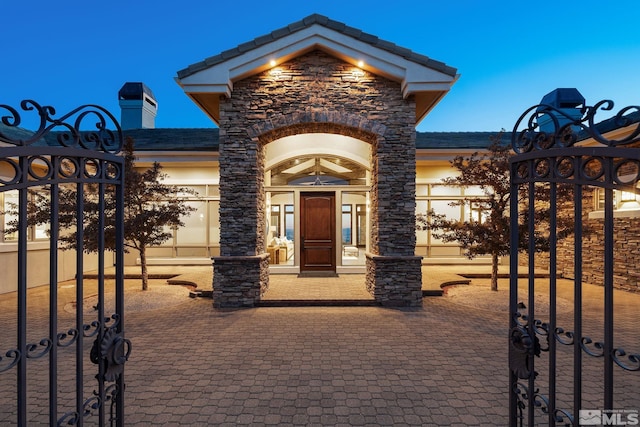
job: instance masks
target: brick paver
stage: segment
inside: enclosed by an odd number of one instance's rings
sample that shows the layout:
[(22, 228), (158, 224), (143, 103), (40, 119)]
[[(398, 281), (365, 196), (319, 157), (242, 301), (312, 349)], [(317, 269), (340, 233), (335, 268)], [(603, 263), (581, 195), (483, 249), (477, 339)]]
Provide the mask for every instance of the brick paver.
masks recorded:
[[(453, 322), (451, 316), (465, 316), (460, 308), (447, 306), (445, 300), (429, 300), (422, 309), (409, 310), (368, 307), (350, 308), (337, 307), (267, 308), (227, 311), (213, 311), (209, 300), (194, 299), (154, 317), (144, 313), (132, 313), (128, 319), (128, 334), (136, 348), (127, 366), (128, 421), (132, 423), (156, 423), (152, 415), (165, 414), (161, 424), (178, 425), (185, 421), (185, 414), (199, 413), (203, 403), (211, 410), (207, 423), (231, 426), (241, 424), (268, 425), (441, 425), (465, 423), (473, 418), (481, 418), (485, 425), (505, 425), (505, 406), (496, 402), (506, 402), (506, 375), (493, 375), (505, 370), (504, 327), (495, 315), (492, 324)], [(472, 348), (465, 338), (477, 336), (481, 330), (481, 341), (491, 344)], [(464, 389), (468, 380), (482, 378), (473, 389)], [(158, 391), (163, 384), (171, 389)], [(171, 406), (177, 399), (182, 406)]]
[[(184, 302), (174, 302), (160, 309), (127, 313), (126, 321), (127, 337), (133, 342), (133, 351), (126, 365), (126, 425), (206, 426), (270, 425), (421, 426), (506, 425), (508, 408), (507, 315), (453, 303), (445, 297), (425, 298), (422, 308), (340, 307), (271, 307), (231, 310), (214, 310), (210, 299), (185, 297)], [(635, 326), (640, 299), (638, 295), (620, 294), (616, 334), (638, 347), (638, 336)], [(332, 298), (340, 294), (340, 285), (349, 288), (360, 281), (357, 276), (343, 276), (333, 282), (272, 276), (272, 292), (281, 283), (288, 282), (288, 297), (297, 288), (333, 286)], [(616, 383), (625, 394), (624, 408), (633, 409), (640, 407), (640, 392), (637, 387), (638, 372), (616, 376)], [(12, 375), (0, 374), (0, 425), (11, 425)], [(600, 287), (585, 287), (586, 325), (597, 324)], [(599, 359), (589, 359), (584, 368), (586, 386), (597, 390), (600, 382)], [(0, 319), (4, 327), (10, 324), (10, 310), (2, 302), (9, 297), (0, 296)], [(33, 396), (46, 389), (35, 378), (30, 384)], [(571, 297), (564, 287), (560, 293), (562, 297)], [(571, 373), (562, 371), (560, 377)]]

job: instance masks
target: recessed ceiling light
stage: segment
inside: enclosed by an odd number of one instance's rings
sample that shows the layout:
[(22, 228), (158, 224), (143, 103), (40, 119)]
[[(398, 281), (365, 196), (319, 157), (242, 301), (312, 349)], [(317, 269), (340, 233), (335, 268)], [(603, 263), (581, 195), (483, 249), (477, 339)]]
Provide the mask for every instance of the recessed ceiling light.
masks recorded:
[(277, 65), (275, 64), (277, 64), (275, 60), (271, 60), (270, 63), (270, 65), (273, 67)]
[(364, 65), (364, 63), (361, 59), (360, 62), (359, 60), (357, 64), (358, 66), (358, 67), (362, 68)]

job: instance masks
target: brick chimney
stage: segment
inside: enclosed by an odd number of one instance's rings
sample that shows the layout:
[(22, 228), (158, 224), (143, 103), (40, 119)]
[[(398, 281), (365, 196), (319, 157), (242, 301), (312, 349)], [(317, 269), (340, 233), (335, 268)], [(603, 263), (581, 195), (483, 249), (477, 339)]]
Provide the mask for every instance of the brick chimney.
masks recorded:
[(155, 119), (157, 112), (157, 102), (151, 90), (143, 82), (128, 82), (123, 85), (118, 94), (121, 111), (121, 126), (123, 130), (130, 129), (150, 129), (155, 128)]

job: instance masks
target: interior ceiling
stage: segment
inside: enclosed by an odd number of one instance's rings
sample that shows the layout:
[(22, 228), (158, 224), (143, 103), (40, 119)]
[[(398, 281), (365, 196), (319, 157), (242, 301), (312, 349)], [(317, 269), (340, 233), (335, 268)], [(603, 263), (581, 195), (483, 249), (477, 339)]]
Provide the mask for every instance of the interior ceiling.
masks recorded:
[[(346, 181), (351, 184), (365, 184), (366, 178), (366, 169), (357, 163), (347, 159), (339, 157), (322, 155), (310, 155), (287, 160), (275, 166), (271, 170), (271, 186), (288, 185), (294, 181), (310, 177), (317, 177), (320, 184), (332, 184), (332, 179)], [(313, 182), (313, 178), (309, 181)]]

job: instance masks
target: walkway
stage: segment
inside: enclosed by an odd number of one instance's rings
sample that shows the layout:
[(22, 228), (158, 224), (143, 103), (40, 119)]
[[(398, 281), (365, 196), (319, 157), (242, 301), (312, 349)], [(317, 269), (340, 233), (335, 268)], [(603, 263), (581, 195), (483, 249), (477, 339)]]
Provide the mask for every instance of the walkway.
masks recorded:
[[(285, 300), (347, 300), (352, 301), (373, 299), (364, 287), (364, 274), (343, 274), (336, 278), (299, 278), (295, 275), (281, 274), (271, 274), (269, 290), (263, 297), (264, 301)], [(444, 285), (469, 284), (471, 280), (458, 274), (458, 266), (430, 266), (423, 266), (423, 292), (437, 294), (441, 292)], [(212, 282), (212, 267), (194, 266), (179, 267), (182, 273), (169, 279), (169, 283), (176, 284), (194, 285), (201, 290), (210, 290)], [(175, 275), (176, 271), (175, 267), (152, 266), (150, 272), (160, 277)], [(479, 265), (475, 266), (465, 266), (465, 274), (485, 274), (489, 271), (487, 265)], [(137, 274), (139, 269), (135, 267), (127, 267), (127, 274)], [(502, 267), (501, 273), (506, 274), (506, 270)]]

